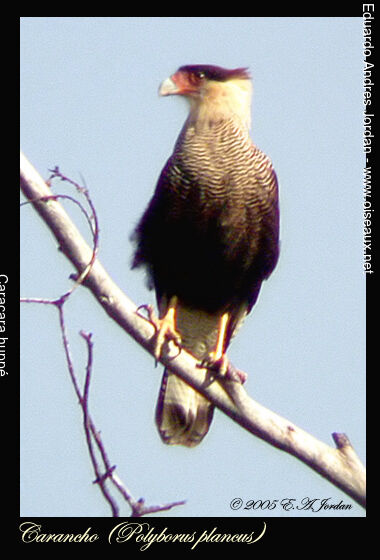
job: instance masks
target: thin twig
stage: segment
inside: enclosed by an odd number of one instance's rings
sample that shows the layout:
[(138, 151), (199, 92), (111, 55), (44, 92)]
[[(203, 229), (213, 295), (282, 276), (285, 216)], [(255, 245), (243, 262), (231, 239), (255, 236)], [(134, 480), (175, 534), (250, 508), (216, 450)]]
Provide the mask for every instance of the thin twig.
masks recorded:
[[(114, 517), (119, 517), (119, 506), (107, 487), (107, 480), (111, 480), (131, 508), (131, 516), (135, 517), (166, 510), (185, 502), (175, 502), (159, 506), (146, 506), (143, 499), (135, 500), (115, 471), (116, 467), (111, 465), (101, 438), (89, 413), (89, 393), (93, 361), (93, 345), (91, 333), (79, 332), (86, 342), (88, 354), (84, 387), (82, 394), (76, 375), (70, 351), (69, 341), (66, 328), (64, 312), (64, 306), (74, 290), (71, 289), (56, 299), (36, 298), (21, 298), (21, 302), (28, 303), (34, 303), (54, 306), (59, 312), (59, 322), (68, 370), (77, 397), (83, 412), (83, 421), (87, 445), (96, 477), (94, 481), (100, 488), (102, 493), (109, 504)], [(85, 270), (76, 281), (76, 286), (83, 282), (95, 261), (98, 244), (98, 236), (99, 228), (95, 210), (86, 189), (86, 197), (92, 209), (95, 225), (93, 232), (94, 244), (91, 260)], [(29, 202), (39, 203), (55, 200), (63, 197), (57, 194), (52, 196), (38, 197)], [(94, 440), (101, 456), (104, 467), (104, 473), (98, 462), (93, 442)], [(82, 192), (80, 186), (63, 176), (59, 176), (73, 184)], [(54, 176), (58, 176), (58, 172), (56, 167)], [(84, 210), (85, 215), (88, 216)]]

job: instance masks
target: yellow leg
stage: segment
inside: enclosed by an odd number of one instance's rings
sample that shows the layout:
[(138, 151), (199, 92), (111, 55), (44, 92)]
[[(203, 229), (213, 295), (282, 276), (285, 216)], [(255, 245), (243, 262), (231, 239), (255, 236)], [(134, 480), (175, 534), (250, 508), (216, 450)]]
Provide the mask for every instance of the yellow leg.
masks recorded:
[(175, 343), (179, 346), (181, 343), (181, 338), (179, 334), (176, 330), (176, 307), (178, 303), (178, 300), (176, 296), (172, 296), (169, 302), (168, 308), (163, 318), (157, 320), (157, 335), (155, 343), (154, 354), (157, 361), (160, 357), (162, 352), (162, 348), (164, 343), (166, 339), (174, 340)]
[(228, 317), (228, 313), (224, 313), (221, 318), (218, 331), (218, 335), (217, 342), (213, 356), (215, 360), (219, 360), (223, 355), (223, 348), (226, 334), (226, 330), (229, 316)]
[(215, 348), (206, 358), (202, 360), (201, 367), (205, 367), (213, 370), (217, 370), (221, 375), (225, 375), (227, 373), (228, 365), (228, 360), (226, 355), (224, 352), (224, 347), (229, 316), (228, 313), (224, 313), (221, 317), (219, 323), (217, 340)]

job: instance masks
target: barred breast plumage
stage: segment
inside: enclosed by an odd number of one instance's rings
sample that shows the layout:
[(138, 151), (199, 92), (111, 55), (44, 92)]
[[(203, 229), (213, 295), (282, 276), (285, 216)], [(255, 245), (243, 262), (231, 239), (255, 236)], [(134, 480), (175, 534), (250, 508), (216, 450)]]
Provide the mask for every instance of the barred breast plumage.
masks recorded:
[(247, 133), (238, 129), (233, 122), (219, 122), (196, 134), (194, 128), (186, 125), (178, 140), (174, 152), (162, 172), (156, 193), (141, 225), (144, 231), (140, 238), (138, 258), (150, 264), (155, 287), (161, 293), (175, 293), (182, 302), (211, 311), (223, 308), (238, 298), (247, 298), (253, 305), (260, 282), (273, 270), (277, 257), (277, 183), (270, 161), (260, 150), (253, 145)]

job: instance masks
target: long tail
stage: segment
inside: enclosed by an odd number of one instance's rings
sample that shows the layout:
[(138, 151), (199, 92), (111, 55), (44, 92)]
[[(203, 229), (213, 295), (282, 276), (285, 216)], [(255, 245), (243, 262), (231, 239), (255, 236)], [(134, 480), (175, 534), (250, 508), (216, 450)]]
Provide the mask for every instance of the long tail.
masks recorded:
[(179, 444), (189, 447), (193, 447), (199, 444), (208, 431), (212, 420), (214, 407), (210, 402), (175, 375), (165, 368), (160, 390), (156, 411), (156, 421), (161, 437), (165, 443), (174, 445)]
[[(193, 447), (200, 443), (208, 431), (212, 420), (214, 407), (208, 400), (167, 369), (165, 369), (160, 390), (156, 411), (156, 421), (162, 440), (168, 444), (179, 444), (189, 447)], [(181, 336), (182, 346), (196, 358), (201, 361), (208, 357), (215, 348), (218, 338), (218, 332), (224, 312), (208, 313), (204, 311), (186, 307), (178, 301), (176, 308), (176, 329)], [(233, 314), (229, 313), (229, 320), (225, 342), (224, 351), (226, 350), (231, 338), (240, 327), (247, 313), (247, 303), (236, 307)], [(206, 371), (204, 381), (208, 383), (208, 375)], [(166, 310), (161, 308), (161, 312)]]
[[(192, 447), (198, 445), (208, 431), (213, 417), (213, 405), (200, 394), (179, 378), (165, 369), (160, 390), (156, 411), (156, 421), (162, 440), (168, 444), (177, 444)], [(179, 302), (176, 308), (176, 328), (182, 338), (182, 346), (195, 357), (200, 360), (206, 357), (216, 344), (220, 313), (210, 314), (203, 311), (187, 308)]]

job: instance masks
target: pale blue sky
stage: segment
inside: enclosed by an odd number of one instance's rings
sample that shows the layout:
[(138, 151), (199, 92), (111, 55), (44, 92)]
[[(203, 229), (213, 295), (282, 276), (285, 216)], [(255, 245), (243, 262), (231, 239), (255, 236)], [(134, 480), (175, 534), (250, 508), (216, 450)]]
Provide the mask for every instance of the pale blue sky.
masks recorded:
[[(277, 269), (263, 286), (259, 301), (228, 352), (233, 362), (250, 375), (245, 387), (253, 398), (332, 446), (331, 432), (346, 432), (363, 461), (365, 452), (365, 280), (362, 270), (362, 23), (360, 18), (114, 18), (21, 18), (21, 145), (25, 154), (45, 178), (56, 164), (75, 181), (84, 176), (100, 220), (100, 259), (113, 278), (136, 304), (154, 302), (154, 295), (145, 288), (143, 273), (129, 270), (132, 251), (129, 236), (153, 192), (159, 172), (167, 159), (186, 116), (186, 106), (179, 98), (158, 98), (158, 84), (182, 64), (207, 63), (230, 67), (249, 66), (254, 84), (252, 138), (271, 158), (279, 178), (281, 207), (281, 255)], [(163, 368), (155, 368), (153, 359), (108, 318), (85, 289), (79, 289), (67, 306), (67, 325), (78, 374), (83, 377), (87, 351), (78, 331), (91, 331), (96, 348), (90, 403), (94, 420), (101, 431), (112, 463), (131, 492), (151, 504), (187, 499), (187, 504), (166, 514), (177, 516), (273, 515), (278, 516), (365, 515), (351, 499), (295, 459), (258, 440), (217, 411), (210, 432), (200, 446), (192, 450), (162, 445), (154, 424), (154, 410)], [(95, 485), (83, 433), (81, 412), (69, 381), (55, 309), (23, 304), (21, 318), (21, 515), (26, 516), (109, 516), (109, 509)], [(60, 253), (46, 227), (30, 206), (21, 208), (21, 295), (54, 298), (68, 289), (72, 268)], [(234, 499), (326, 498), (354, 505), (350, 512), (232, 512), (229, 503)], [(65, 205), (83, 232), (87, 227), (76, 207)], [(68, 192), (66, 187), (57, 183), (53, 189)], [(130, 515), (126, 505), (121, 515)]]

